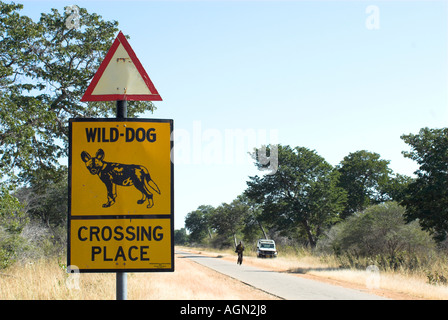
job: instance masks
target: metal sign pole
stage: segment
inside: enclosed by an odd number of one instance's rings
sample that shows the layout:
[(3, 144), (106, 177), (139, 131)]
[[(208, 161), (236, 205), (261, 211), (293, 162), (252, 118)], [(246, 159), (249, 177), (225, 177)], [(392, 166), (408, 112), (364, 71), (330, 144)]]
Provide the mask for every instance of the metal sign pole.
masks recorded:
[(125, 272), (117, 272), (116, 277), (116, 300), (127, 300), (127, 273)]
[[(125, 272), (117, 272), (116, 275), (116, 300), (127, 300), (127, 273)], [(116, 118), (119, 119), (123, 119), (127, 117), (127, 102), (124, 100), (120, 100), (116, 102)]]
[(127, 118), (127, 101), (125, 100), (118, 100), (116, 104), (117, 109), (116, 110), (116, 118), (119, 119)]

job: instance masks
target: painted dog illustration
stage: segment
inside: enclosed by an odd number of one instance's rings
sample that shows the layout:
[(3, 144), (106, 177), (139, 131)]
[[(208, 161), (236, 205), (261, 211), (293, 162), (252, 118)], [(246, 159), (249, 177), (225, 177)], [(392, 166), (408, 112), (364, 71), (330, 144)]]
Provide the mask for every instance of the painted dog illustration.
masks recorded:
[(107, 203), (101, 205), (105, 208), (112, 206), (115, 202), (117, 196), (116, 189), (116, 185), (125, 186), (133, 186), (142, 193), (142, 198), (136, 202), (139, 204), (143, 204), (147, 199), (148, 203), (147, 208), (151, 208), (154, 204), (153, 195), (150, 190), (150, 188), (159, 194), (161, 193), (156, 183), (152, 180), (146, 167), (139, 165), (132, 165), (117, 163), (103, 161), (105, 154), (103, 150), (99, 149), (97, 152), (95, 157), (93, 159), (85, 150), (81, 154), (82, 160), (92, 175), (98, 175), (101, 181), (105, 184), (107, 191)]

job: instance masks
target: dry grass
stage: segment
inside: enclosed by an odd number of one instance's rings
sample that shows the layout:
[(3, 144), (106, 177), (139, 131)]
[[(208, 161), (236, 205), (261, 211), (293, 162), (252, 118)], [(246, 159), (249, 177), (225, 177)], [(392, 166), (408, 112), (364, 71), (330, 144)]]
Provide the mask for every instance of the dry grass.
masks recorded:
[[(275, 297), (246, 285), (181, 257), (176, 257), (176, 271), (172, 273), (128, 273), (128, 299), (165, 300), (198, 300), (205, 299), (216, 300), (247, 299), (260, 300), (275, 299)], [(289, 255), (279, 257), (275, 259), (258, 259), (253, 256), (245, 256), (244, 264), (251, 265), (266, 269), (290, 273), (294, 275), (354, 288), (395, 299), (448, 299), (448, 287), (440, 285), (429, 285), (425, 276), (407, 275), (387, 272), (380, 272), (379, 288), (369, 290), (366, 285), (369, 274), (363, 271), (355, 270), (339, 269), (334, 265), (322, 262), (319, 258), (308, 255)], [(79, 289), (74, 288), (69, 289), (66, 283), (74, 285), (73, 278), (65, 273), (58, 264), (58, 260), (42, 260), (23, 265), (18, 264), (0, 273), (0, 300), (44, 300), (49, 299), (54, 300), (115, 300), (115, 273), (79, 274)], [(227, 260), (233, 261), (237, 258), (232, 251), (204, 251), (200, 249), (181, 249), (214, 256), (219, 256)]]
[[(186, 259), (176, 257), (176, 271), (172, 273), (128, 273), (128, 299), (165, 300), (191, 300), (202, 299), (219, 300), (242, 299), (266, 300), (276, 298), (272, 296), (236, 281)], [(21, 265), (16, 265), (0, 274), (0, 300), (66, 300), (70, 299), (83, 300), (115, 300), (115, 273), (78, 274), (79, 278), (79, 290), (75, 286), (75, 282), (59, 266), (57, 260), (52, 260), (41, 260), (31, 264)], [(72, 285), (72, 289), (68, 288), (67, 284)]]
[[(257, 259), (252, 252), (244, 257), (244, 264), (281, 272), (287, 272), (295, 275), (309, 278), (334, 284), (358, 289), (394, 299), (419, 299), (442, 300), (448, 299), (448, 286), (427, 284), (427, 276), (411, 274), (407, 275), (394, 272), (379, 272), (379, 282), (375, 283), (375, 287), (367, 286), (371, 273), (361, 270), (339, 269), (337, 263), (325, 263), (317, 257), (310, 255), (303, 254), (299, 255), (288, 254), (274, 259)], [(213, 256), (222, 256), (224, 259), (232, 261), (236, 259), (235, 255), (231, 250), (223, 251), (206, 251), (203, 249), (189, 249), (194, 251)]]

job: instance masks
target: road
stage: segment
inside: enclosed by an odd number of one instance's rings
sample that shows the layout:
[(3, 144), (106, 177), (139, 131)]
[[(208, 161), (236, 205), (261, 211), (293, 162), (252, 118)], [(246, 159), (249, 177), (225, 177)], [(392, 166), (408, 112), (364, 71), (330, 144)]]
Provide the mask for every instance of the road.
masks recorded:
[(244, 265), (239, 266), (234, 262), (227, 261), (223, 259), (195, 254), (190, 252), (176, 251), (179, 256), (193, 261), (249, 285), (286, 300), (383, 300), (384, 298), (356, 290), (333, 285), (274, 271), (270, 271)]

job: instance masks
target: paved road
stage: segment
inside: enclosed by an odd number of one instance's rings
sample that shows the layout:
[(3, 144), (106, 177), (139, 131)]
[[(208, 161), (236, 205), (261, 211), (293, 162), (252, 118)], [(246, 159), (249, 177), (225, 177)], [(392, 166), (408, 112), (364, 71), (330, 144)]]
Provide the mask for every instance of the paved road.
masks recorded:
[(274, 271), (269, 271), (245, 265), (239, 266), (235, 263), (218, 258), (204, 256), (187, 252), (178, 251), (176, 252), (182, 258), (186, 258), (243, 282), (252, 286), (279, 297), (288, 300), (380, 300), (385, 298), (369, 294), (361, 291), (328, 284)]

